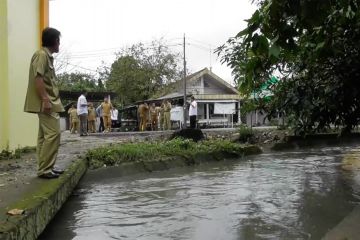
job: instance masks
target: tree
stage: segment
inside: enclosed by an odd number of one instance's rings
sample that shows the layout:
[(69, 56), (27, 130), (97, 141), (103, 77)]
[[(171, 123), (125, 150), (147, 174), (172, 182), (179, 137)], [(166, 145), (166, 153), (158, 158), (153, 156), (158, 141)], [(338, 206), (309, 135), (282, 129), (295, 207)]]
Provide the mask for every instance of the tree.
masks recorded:
[(271, 76), (275, 74), (281, 76), (281, 80), (277, 85), (271, 102), (259, 101), (259, 108), (266, 110), (270, 117), (278, 111), (285, 111), (297, 133), (302, 134), (322, 131), (333, 125), (343, 128), (344, 132), (349, 132), (360, 121), (360, 90), (359, 85), (360, 65), (360, 14), (358, 0), (325, 0), (321, 1), (313, 0), (266, 0), (258, 2), (258, 8), (248, 21), (247, 27), (216, 50), (221, 57), (223, 61), (231, 67), (240, 91), (247, 96), (257, 89)]
[(103, 91), (105, 90), (103, 85), (98, 83), (95, 78), (91, 75), (85, 73), (75, 72), (73, 73), (62, 73), (57, 76), (58, 80), (58, 85), (60, 90), (73, 91), (80, 91), (84, 89), (85, 89), (90, 92), (91, 91)]
[(180, 67), (180, 54), (170, 51), (169, 46), (161, 40), (157, 41), (153, 41), (148, 47), (141, 43), (136, 44), (128, 48), (123, 49), (117, 53), (117, 57), (111, 66), (106, 83), (106, 87), (116, 92), (121, 100), (122, 103), (127, 104), (147, 99), (154, 96), (159, 91), (172, 81), (180, 78), (182, 69)]

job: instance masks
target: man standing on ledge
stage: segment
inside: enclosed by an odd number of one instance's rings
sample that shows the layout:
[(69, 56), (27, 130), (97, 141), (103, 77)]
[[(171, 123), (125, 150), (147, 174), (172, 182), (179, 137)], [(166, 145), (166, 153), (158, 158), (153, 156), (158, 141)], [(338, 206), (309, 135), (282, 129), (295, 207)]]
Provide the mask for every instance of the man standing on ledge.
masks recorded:
[(197, 110), (197, 102), (195, 100), (194, 96), (191, 96), (191, 100), (189, 110), (190, 126), (190, 128), (194, 129), (196, 126)]
[(42, 48), (35, 52), (31, 60), (29, 72), (29, 79), (27, 91), (24, 108), (24, 112), (34, 113), (38, 114), (39, 121), (39, 125), (37, 145), (37, 152), (38, 168), (37, 175), (41, 178), (57, 178), (64, 170), (54, 168), (60, 143), (60, 119), (59, 112), (65, 112), (59, 96), (59, 91), (56, 82), (56, 77), (53, 63), (54, 59), (52, 53), (59, 53), (60, 37), (60, 32), (53, 28), (45, 28), (42, 33)]

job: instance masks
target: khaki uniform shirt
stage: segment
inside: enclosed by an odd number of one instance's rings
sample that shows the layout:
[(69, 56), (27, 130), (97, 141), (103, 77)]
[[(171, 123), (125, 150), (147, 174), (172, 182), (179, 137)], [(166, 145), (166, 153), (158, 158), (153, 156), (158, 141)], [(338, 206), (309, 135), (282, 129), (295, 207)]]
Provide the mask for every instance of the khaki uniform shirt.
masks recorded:
[(103, 116), (111, 117), (109, 116), (111, 116), (111, 112), (110, 111), (112, 106), (111, 103), (107, 102), (109, 103), (104, 102), (101, 104), (103, 111)]
[(95, 108), (91, 107), (89, 107), (88, 110), (88, 121), (95, 121), (96, 119), (96, 113)]
[(148, 106), (144, 104), (140, 104), (138, 108), (138, 112), (141, 118), (142, 116), (142, 118), (145, 117), (147, 118), (149, 113), (149, 108)]
[(75, 108), (70, 108), (68, 112), (71, 120), (73, 122), (78, 122), (78, 120), (77, 109)]
[(164, 112), (170, 112), (172, 107), (171, 103), (169, 102), (168, 102), (164, 104)]
[(151, 105), (150, 110), (150, 115), (153, 117), (158, 115), (158, 112), (156, 111), (156, 107), (152, 107)]
[(29, 72), (29, 78), (27, 91), (24, 108), (24, 112), (37, 113), (42, 112), (42, 101), (41, 97), (37, 94), (35, 79), (38, 74), (42, 76), (44, 83), (46, 92), (49, 98), (52, 105), (51, 112), (64, 112), (64, 108), (62, 104), (60, 99), (59, 92), (56, 82), (56, 78), (55, 71), (53, 64), (53, 56), (47, 48), (44, 47), (39, 50), (35, 52), (31, 60)]

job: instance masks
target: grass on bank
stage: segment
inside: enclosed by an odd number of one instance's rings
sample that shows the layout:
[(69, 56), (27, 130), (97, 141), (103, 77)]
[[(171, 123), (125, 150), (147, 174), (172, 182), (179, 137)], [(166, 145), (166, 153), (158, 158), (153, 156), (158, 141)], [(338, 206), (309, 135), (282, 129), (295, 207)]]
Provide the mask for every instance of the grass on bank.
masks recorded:
[(195, 155), (200, 154), (229, 154), (233, 156), (241, 156), (245, 154), (258, 153), (260, 150), (253, 148), (246, 148), (247, 145), (236, 143), (226, 140), (221, 140), (201, 141), (196, 143), (188, 139), (181, 139), (177, 138), (169, 141), (159, 142), (151, 142), (129, 143), (113, 145), (90, 150), (86, 155), (86, 157), (89, 161), (89, 165), (91, 169), (99, 168), (105, 166), (115, 166), (124, 163), (139, 161), (150, 161), (179, 156), (188, 159), (194, 158)]
[(0, 160), (18, 159), (20, 159), (23, 155), (23, 154), (35, 152), (36, 151), (36, 147), (24, 147), (22, 148), (18, 148), (13, 151), (9, 150), (9, 148), (5, 149), (7, 150), (2, 150), (0, 153)]

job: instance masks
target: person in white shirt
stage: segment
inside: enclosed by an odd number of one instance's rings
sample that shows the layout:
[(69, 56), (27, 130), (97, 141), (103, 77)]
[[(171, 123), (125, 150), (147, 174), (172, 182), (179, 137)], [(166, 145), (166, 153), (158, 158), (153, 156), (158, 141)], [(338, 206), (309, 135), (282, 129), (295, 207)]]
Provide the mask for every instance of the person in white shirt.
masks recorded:
[(112, 128), (115, 128), (117, 126), (118, 116), (118, 110), (113, 106), (111, 109), (111, 116)]
[(87, 131), (87, 127), (88, 109), (88, 105), (86, 97), (87, 93), (86, 91), (82, 91), (82, 93), (77, 102), (77, 113), (79, 117), (80, 121), (80, 136), (86, 136), (88, 135)]
[(196, 126), (197, 110), (197, 102), (195, 100), (194, 96), (191, 96), (191, 100), (189, 110), (190, 126), (190, 128), (195, 128)]

